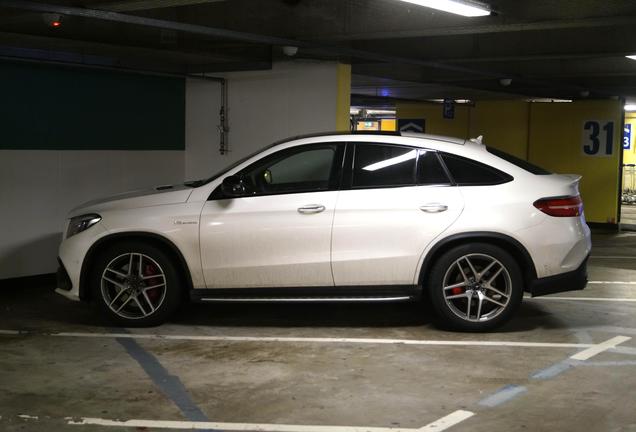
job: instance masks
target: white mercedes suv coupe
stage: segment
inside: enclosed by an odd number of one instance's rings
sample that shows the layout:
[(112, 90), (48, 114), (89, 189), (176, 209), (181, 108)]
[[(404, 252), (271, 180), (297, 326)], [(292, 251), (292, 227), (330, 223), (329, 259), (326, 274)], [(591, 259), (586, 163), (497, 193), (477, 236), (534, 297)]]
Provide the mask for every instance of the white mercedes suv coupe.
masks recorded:
[(480, 140), (463, 140), (419, 134), (353, 134), (325, 134), (291, 139), (273, 145), (206, 180), (124, 194), (84, 204), (70, 212), (59, 253), (58, 292), (70, 298), (93, 302), (117, 324), (128, 326), (155, 326), (167, 320), (184, 298), (202, 302), (353, 302), (406, 301), (423, 297), (431, 307), (436, 321), (450, 328), (465, 331), (487, 331), (509, 320), (520, 304), (524, 290), (534, 296), (586, 287), (586, 262), (591, 248), (590, 231), (586, 224), (578, 188), (580, 176), (554, 174), (482, 144)]

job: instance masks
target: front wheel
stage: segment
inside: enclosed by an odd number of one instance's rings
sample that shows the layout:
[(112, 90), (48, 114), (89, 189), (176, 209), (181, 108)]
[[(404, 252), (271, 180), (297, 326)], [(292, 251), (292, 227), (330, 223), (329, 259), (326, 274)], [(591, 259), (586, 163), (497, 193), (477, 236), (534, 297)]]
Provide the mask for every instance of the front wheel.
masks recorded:
[(130, 327), (141, 327), (158, 325), (166, 321), (179, 305), (180, 297), (179, 279), (177, 269), (169, 256), (160, 249), (152, 245), (133, 241), (114, 244), (99, 254), (92, 267), (91, 282), (93, 297), (97, 302), (98, 307), (109, 319), (117, 324)]
[(502, 248), (487, 243), (475, 243), (456, 247), (443, 254), (433, 265), (428, 282), (428, 291), (435, 315), (444, 326), (461, 331), (488, 331), (508, 321), (521, 303), (523, 292), (523, 283), (519, 266), (512, 256)]

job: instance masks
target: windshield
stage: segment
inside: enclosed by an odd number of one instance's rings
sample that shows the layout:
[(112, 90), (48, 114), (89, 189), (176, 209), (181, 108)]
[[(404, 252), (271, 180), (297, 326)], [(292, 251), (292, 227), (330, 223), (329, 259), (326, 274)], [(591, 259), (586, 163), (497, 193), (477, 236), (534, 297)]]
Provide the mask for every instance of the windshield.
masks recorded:
[(206, 179), (185, 182), (184, 185), (191, 187), (198, 187), (209, 183), (222, 176), (247, 160), (272, 147), (279, 144), (281, 142), (277, 142), (267, 146), (242, 158), (210, 177)]

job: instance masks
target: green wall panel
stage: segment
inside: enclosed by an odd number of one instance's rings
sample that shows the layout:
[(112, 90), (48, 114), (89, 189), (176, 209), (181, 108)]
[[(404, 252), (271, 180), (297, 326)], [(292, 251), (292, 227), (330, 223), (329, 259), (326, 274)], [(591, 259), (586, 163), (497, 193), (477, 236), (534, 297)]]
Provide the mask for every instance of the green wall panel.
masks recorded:
[(171, 78), (89, 69), (22, 63), (0, 62), (0, 149), (87, 150), (183, 150), (185, 146), (185, 79)]

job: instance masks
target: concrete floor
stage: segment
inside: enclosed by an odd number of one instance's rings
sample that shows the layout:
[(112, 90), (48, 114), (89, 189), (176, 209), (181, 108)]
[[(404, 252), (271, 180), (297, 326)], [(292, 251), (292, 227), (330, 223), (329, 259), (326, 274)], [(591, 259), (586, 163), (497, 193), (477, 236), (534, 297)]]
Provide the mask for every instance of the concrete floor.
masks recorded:
[[(636, 234), (595, 235), (590, 270), (590, 281), (623, 283), (593, 283), (583, 292), (563, 293), (556, 297), (629, 298), (633, 302), (565, 299), (526, 299), (517, 318), (494, 334), (463, 334), (444, 332), (433, 327), (419, 304), (356, 305), (189, 305), (169, 324), (154, 329), (112, 329), (86, 305), (70, 302), (45, 287), (0, 289), (0, 334), (0, 378), (0, 431), (94, 431), (157, 430), (168, 423), (136, 423), (140, 427), (106, 426), (73, 423), (135, 420), (190, 421), (207, 429), (328, 431), (327, 426), (357, 426), (361, 432), (371, 427), (417, 429), (462, 409), (475, 414), (448, 429), (454, 431), (636, 431)], [(572, 360), (570, 356), (619, 335), (634, 337), (585, 361)], [(382, 343), (352, 338), (427, 340), (428, 345), (411, 345), (389, 341)], [(262, 340), (261, 337), (326, 338), (326, 340)], [(472, 344), (485, 341), (513, 341), (513, 346)], [(143, 338), (136, 335), (166, 335), (174, 338)], [(548, 343), (541, 346), (517, 346), (522, 342)], [(245, 336), (249, 340), (227, 340), (226, 336)], [(204, 425), (203, 421), (229, 423), (224, 425)], [(438, 345), (463, 341), (467, 346)], [(442, 425), (422, 430), (445, 430)]]

